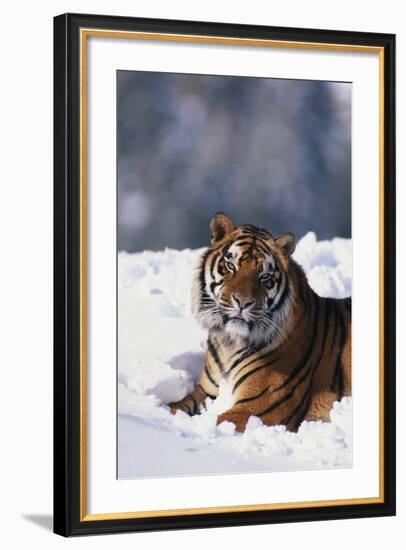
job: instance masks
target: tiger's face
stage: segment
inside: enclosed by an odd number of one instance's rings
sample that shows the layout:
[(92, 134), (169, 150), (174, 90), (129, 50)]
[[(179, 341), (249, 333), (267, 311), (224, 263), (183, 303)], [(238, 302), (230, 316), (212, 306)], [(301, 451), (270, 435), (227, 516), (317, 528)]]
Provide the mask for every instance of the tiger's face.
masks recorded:
[(230, 340), (243, 340), (253, 342), (275, 338), (280, 332), (292, 298), (292, 290), (289, 285), (288, 274), (289, 258), (295, 248), (295, 238), (290, 232), (275, 239), (267, 230), (250, 225), (236, 226), (225, 213), (217, 213), (211, 221), (210, 226), (212, 234), (211, 245), (202, 258), (193, 287), (193, 308), (196, 316), (207, 329), (224, 331)]

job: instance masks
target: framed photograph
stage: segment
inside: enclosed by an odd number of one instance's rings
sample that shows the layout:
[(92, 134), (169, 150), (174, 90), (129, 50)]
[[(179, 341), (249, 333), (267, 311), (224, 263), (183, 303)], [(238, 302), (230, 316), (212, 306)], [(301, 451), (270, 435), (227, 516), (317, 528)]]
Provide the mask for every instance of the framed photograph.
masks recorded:
[(54, 19), (54, 186), (55, 237), (54, 422), (54, 531), (63, 536), (395, 515), (395, 35), (68, 14)]

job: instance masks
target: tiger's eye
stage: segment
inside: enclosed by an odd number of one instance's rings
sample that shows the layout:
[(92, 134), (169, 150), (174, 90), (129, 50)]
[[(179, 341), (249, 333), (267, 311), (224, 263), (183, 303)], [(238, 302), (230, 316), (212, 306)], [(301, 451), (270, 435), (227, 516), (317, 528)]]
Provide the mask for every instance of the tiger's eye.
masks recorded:
[(265, 282), (271, 279), (271, 273), (267, 272), (268, 273), (264, 273), (260, 275), (260, 280), (263, 282)]
[(236, 268), (233, 263), (226, 261), (226, 266), (229, 271), (234, 272), (236, 271)]

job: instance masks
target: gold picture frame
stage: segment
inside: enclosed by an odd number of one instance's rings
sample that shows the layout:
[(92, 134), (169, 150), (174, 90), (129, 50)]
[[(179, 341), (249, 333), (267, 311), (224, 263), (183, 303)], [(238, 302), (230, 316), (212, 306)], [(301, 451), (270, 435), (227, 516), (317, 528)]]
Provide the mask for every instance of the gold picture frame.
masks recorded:
[[(352, 33), (196, 23), (74, 15), (64, 15), (55, 17), (55, 317), (55, 532), (65, 535), (188, 527), (197, 527), (299, 520), (394, 514), (394, 297), (394, 217), (389, 215), (394, 203), (394, 36), (368, 33)], [(379, 402), (379, 496), (366, 498), (193, 508), (91, 514), (87, 508), (87, 288), (87, 100), (88, 37), (208, 43), (285, 48), (297, 48), (379, 54), (379, 257), (380, 303), (379, 360), (380, 383)], [(59, 279), (63, 276), (66, 284), (61, 285)], [(72, 239), (67, 245), (69, 230)], [(61, 212), (66, 223), (61, 224)], [(75, 281), (79, 283), (74, 291)]]

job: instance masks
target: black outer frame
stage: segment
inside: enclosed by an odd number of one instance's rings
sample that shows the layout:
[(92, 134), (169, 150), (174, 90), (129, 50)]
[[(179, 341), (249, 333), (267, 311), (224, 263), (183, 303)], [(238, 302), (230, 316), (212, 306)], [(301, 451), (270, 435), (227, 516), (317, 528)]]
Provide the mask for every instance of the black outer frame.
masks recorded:
[[(385, 34), (259, 26), (75, 14), (64, 14), (54, 18), (54, 533), (66, 536), (141, 531), (228, 526), (382, 516), (395, 515), (395, 244), (395, 35)], [(148, 518), (80, 521), (80, 251), (79, 246), (80, 212), (79, 208), (80, 188), (80, 145), (79, 32), (83, 27), (113, 30), (200, 35), (373, 46), (384, 47), (384, 252), (384, 362), (384, 423), (385, 435), (384, 502), (376, 504), (360, 504), (280, 510), (249, 511)]]

